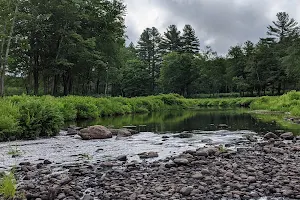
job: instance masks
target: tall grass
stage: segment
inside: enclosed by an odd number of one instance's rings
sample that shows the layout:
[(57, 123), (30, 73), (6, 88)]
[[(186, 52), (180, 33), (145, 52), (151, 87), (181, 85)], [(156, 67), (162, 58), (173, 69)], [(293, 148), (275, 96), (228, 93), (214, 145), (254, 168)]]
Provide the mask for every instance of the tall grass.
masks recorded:
[(5, 174), (4, 173), (3, 177), (0, 177), (0, 197), (2, 200), (1, 196), (5, 199), (13, 199), (15, 197), (16, 191), (16, 182), (17, 184), (13, 171), (9, 172), (11, 173)]
[(267, 110), (274, 111), (289, 112), (292, 116), (299, 117), (300, 115), (300, 92), (292, 91), (281, 96), (275, 97), (263, 97), (259, 98), (252, 103), (250, 107), (255, 110)]
[(40, 97), (24, 95), (7, 97), (0, 99), (0, 141), (12, 139), (33, 139), (39, 137), (47, 137), (56, 135), (64, 122), (82, 119), (95, 119), (103, 116), (122, 115), (132, 113), (144, 113), (168, 109), (204, 107), (233, 107), (248, 106), (255, 98), (241, 98), (207, 99), (186, 99), (179, 95), (175, 94), (167, 94), (163, 95), (131, 98), (115, 97), (100, 98), (92, 97), (69, 96), (56, 98), (51, 96), (42, 96)]

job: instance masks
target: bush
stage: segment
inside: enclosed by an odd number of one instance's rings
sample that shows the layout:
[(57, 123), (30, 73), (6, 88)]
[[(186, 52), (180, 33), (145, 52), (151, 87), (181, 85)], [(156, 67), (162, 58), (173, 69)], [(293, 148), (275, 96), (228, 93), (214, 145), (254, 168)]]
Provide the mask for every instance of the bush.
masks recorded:
[(19, 129), (19, 120), (18, 122), (19, 116), (19, 110), (17, 106), (16, 106), (12, 103), (8, 101), (2, 100), (0, 100), (0, 141), (1, 141), (16, 137), (15, 136), (15, 135)]
[[(69, 104), (69, 109), (73, 107), (76, 111), (76, 119), (94, 119), (98, 117), (99, 115), (98, 109), (95, 103), (95, 98), (89, 97), (81, 97), (73, 96), (70, 96), (62, 98), (62, 101), (65, 101), (64, 105)], [(67, 112), (67, 110), (64, 110), (63, 113)], [(68, 108), (66, 105), (65, 108)], [(71, 118), (73, 117), (69, 117), (67, 118)]]
[(20, 113), (19, 124), (22, 129), (22, 138), (33, 139), (38, 137), (53, 136), (59, 132), (60, 128), (63, 124), (63, 116), (59, 109), (59, 107), (53, 103), (44, 100), (30, 99), (32, 100), (23, 102), (19, 105)]

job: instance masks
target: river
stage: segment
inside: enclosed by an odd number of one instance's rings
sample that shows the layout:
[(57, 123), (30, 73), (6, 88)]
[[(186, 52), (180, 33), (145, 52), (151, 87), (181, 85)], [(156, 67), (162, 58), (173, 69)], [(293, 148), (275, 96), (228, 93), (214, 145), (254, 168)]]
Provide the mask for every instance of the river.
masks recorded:
[[(19, 141), (0, 143), (0, 171), (5, 170), (21, 162), (30, 161), (28, 162), (37, 163), (44, 159), (62, 165), (74, 162), (80, 162), (84, 161), (95, 162), (114, 159), (118, 156), (123, 155), (127, 155), (130, 160), (135, 160), (139, 161), (138, 153), (153, 151), (159, 153), (159, 157), (152, 160), (156, 160), (181, 153), (189, 149), (193, 150), (206, 145), (226, 145), (232, 149), (240, 141), (244, 141), (246, 135), (253, 135), (259, 138), (259, 135), (270, 131), (273, 132), (280, 129), (290, 130), (273, 122), (264, 122), (243, 110), (227, 110), (203, 109), (201, 110), (173, 110), (144, 114), (101, 118), (93, 121), (86, 121), (67, 123), (66, 126), (73, 125), (84, 127), (91, 125), (102, 125), (110, 127), (119, 128), (126, 126), (135, 126), (141, 133), (128, 138), (115, 138), (104, 140), (99, 140), (85, 141), (68, 136), (60, 135), (52, 138), (29, 141)], [(182, 138), (172, 137), (176, 134), (185, 131), (189, 131), (194, 133), (192, 138)], [(217, 127), (221, 124), (226, 124), (229, 128)], [(17, 152), (18, 156), (12, 156), (13, 152)]]

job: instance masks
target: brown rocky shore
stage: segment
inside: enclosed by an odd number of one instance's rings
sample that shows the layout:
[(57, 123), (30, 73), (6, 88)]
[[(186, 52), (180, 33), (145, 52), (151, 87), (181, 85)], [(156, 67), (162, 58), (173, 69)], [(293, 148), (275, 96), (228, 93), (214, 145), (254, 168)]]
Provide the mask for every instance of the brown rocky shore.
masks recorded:
[(35, 200), (62, 200), (125, 199), (132, 200), (147, 199), (151, 200), (160, 199), (187, 199), (257, 199), (264, 197), (271, 199), (300, 199), (300, 140), (290, 134), (286, 134), (281, 137), (270, 133), (265, 136), (265, 140), (248, 144), (235, 150), (213, 147), (201, 148), (195, 151), (187, 151), (178, 156), (154, 162), (126, 162), (126, 155), (115, 161), (91, 163), (87, 161), (80, 163), (72, 163), (56, 164), (44, 159), (40, 164), (22, 163), (17, 167), (16, 174), (18, 178), (18, 195)]

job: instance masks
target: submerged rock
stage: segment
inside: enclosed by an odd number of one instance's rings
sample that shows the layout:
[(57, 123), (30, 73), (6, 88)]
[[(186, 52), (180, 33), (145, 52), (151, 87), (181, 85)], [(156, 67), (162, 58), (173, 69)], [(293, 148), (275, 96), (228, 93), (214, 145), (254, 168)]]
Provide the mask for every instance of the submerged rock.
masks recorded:
[(174, 136), (174, 137), (183, 138), (192, 138), (193, 136), (193, 134), (188, 132), (183, 132), (179, 134)]
[(138, 154), (141, 159), (143, 159), (154, 158), (159, 156), (157, 152), (144, 152), (139, 154)]
[(99, 139), (103, 139), (112, 138), (112, 132), (108, 129), (106, 127), (97, 125), (98, 126), (91, 126), (87, 128), (82, 129), (79, 134), (83, 140)]
[(227, 124), (220, 124), (219, 123), (218, 128), (221, 128), (224, 129), (222, 128), (227, 129), (229, 126)]
[(125, 155), (120, 155), (122, 156), (118, 156), (117, 159), (117, 160), (122, 161), (127, 161), (127, 156)]
[(131, 129), (123, 128), (121, 129), (109, 129), (112, 133), (112, 135), (120, 137), (128, 137), (139, 133), (139, 131)]

